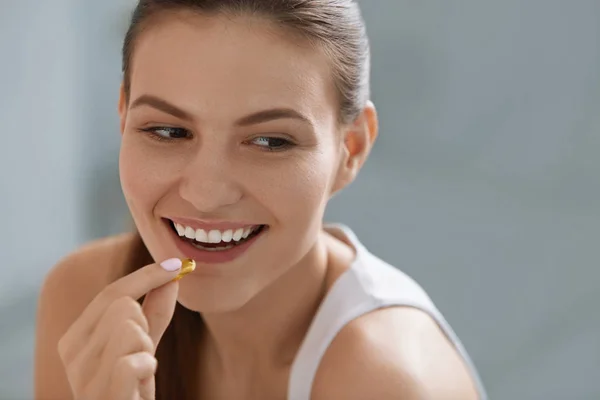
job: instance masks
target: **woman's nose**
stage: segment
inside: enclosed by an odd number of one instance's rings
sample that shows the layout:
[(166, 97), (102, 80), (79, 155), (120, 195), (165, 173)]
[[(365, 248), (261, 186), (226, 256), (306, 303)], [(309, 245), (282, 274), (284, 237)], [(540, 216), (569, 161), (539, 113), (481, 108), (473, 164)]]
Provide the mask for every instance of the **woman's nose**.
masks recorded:
[(198, 211), (206, 213), (213, 212), (220, 209), (237, 203), (242, 197), (242, 189), (235, 179), (234, 169), (230, 162), (224, 157), (214, 152), (205, 151), (200, 154), (185, 167), (180, 185), (179, 193), (182, 198), (192, 204)]

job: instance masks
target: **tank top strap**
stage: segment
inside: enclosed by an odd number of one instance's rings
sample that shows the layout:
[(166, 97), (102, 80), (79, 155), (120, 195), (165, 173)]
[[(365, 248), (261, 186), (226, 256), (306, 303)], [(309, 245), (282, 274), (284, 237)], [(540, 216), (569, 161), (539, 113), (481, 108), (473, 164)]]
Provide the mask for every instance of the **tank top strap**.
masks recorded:
[(341, 230), (346, 238), (356, 248), (356, 258), (352, 265), (335, 282), (317, 312), (291, 367), (288, 389), (288, 400), (309, 400), (317, 370), (327, 349), (340, 331), (350, 322), (370, 312), (392, 306), (404, 306), (417, 308), (427, 313), (435, 320), (463, 358), (477, 384), (481, 400), (487, 399), (482, 383), (470, 358), (455, 333), (423, 289), (411, 278), (399, 270), (389, 265), (368, 252), (349, 229), (342, 225), (330, 225), (329, 228)]

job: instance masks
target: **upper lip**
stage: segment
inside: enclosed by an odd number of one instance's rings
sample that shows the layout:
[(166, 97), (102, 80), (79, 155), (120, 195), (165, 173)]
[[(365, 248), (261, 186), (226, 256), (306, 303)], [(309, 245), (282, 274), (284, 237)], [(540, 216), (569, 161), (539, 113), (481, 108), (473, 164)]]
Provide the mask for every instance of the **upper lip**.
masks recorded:
[(179, 217), (167, 217), (166, 219), (178, 224), (195, 229), (202, 229), (206, 231), (215, 230), (223, 231), (228, 230), (236, 230), (240, 228), (249, 228), (257, 226), (262, 224), (255, 224), (247, 222), (240, 222), (218, 221), (204, 221), (196, 219), (187, 218)]

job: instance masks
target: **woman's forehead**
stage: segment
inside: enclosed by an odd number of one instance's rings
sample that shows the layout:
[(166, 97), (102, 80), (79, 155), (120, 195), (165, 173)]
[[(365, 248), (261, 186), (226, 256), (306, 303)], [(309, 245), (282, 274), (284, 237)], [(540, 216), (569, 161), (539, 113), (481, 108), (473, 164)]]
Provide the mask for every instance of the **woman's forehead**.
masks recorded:
[(192, 19), (164, 18), (157, 24), (145, 29), (137, 40), (131, 67), (131, 97), (135, 97), (137, 92), (150, 92), (154, 95), (184, 100), (188, 97), (205, 102), (218, 104), (227, 103), (229, 107), (237, 103), (251, 102), (271, 105), (275, 101), (287, 107), (302, 108), (323, 107), (324, 103), (335, 102), (335, 88), (331, 74), (331, 68), (325, 55), (318, 49), (294, 43), (289, 35), (275, 35), (272, 27), (262, 26), (251, 20), (196, 16)]

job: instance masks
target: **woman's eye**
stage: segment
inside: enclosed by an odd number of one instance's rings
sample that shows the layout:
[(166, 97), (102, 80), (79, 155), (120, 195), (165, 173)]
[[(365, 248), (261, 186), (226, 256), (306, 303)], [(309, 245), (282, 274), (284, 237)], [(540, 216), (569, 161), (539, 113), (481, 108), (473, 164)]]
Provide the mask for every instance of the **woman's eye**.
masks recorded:
[(259, 137), (252, 140), (252, 143), (269, 151), (273, 151), (282, 150), (287, 148), (293, 146), (292, 142), (284, 138), (274, 137)]
[(151, 134), (155, 139), (162, 140), (167, 140), (184, 139), (190, 137), (190, 133), (186, 130), (181, 128), (165, 127), (151, 127), (149, 128), (142, 129), (142, 131)]

